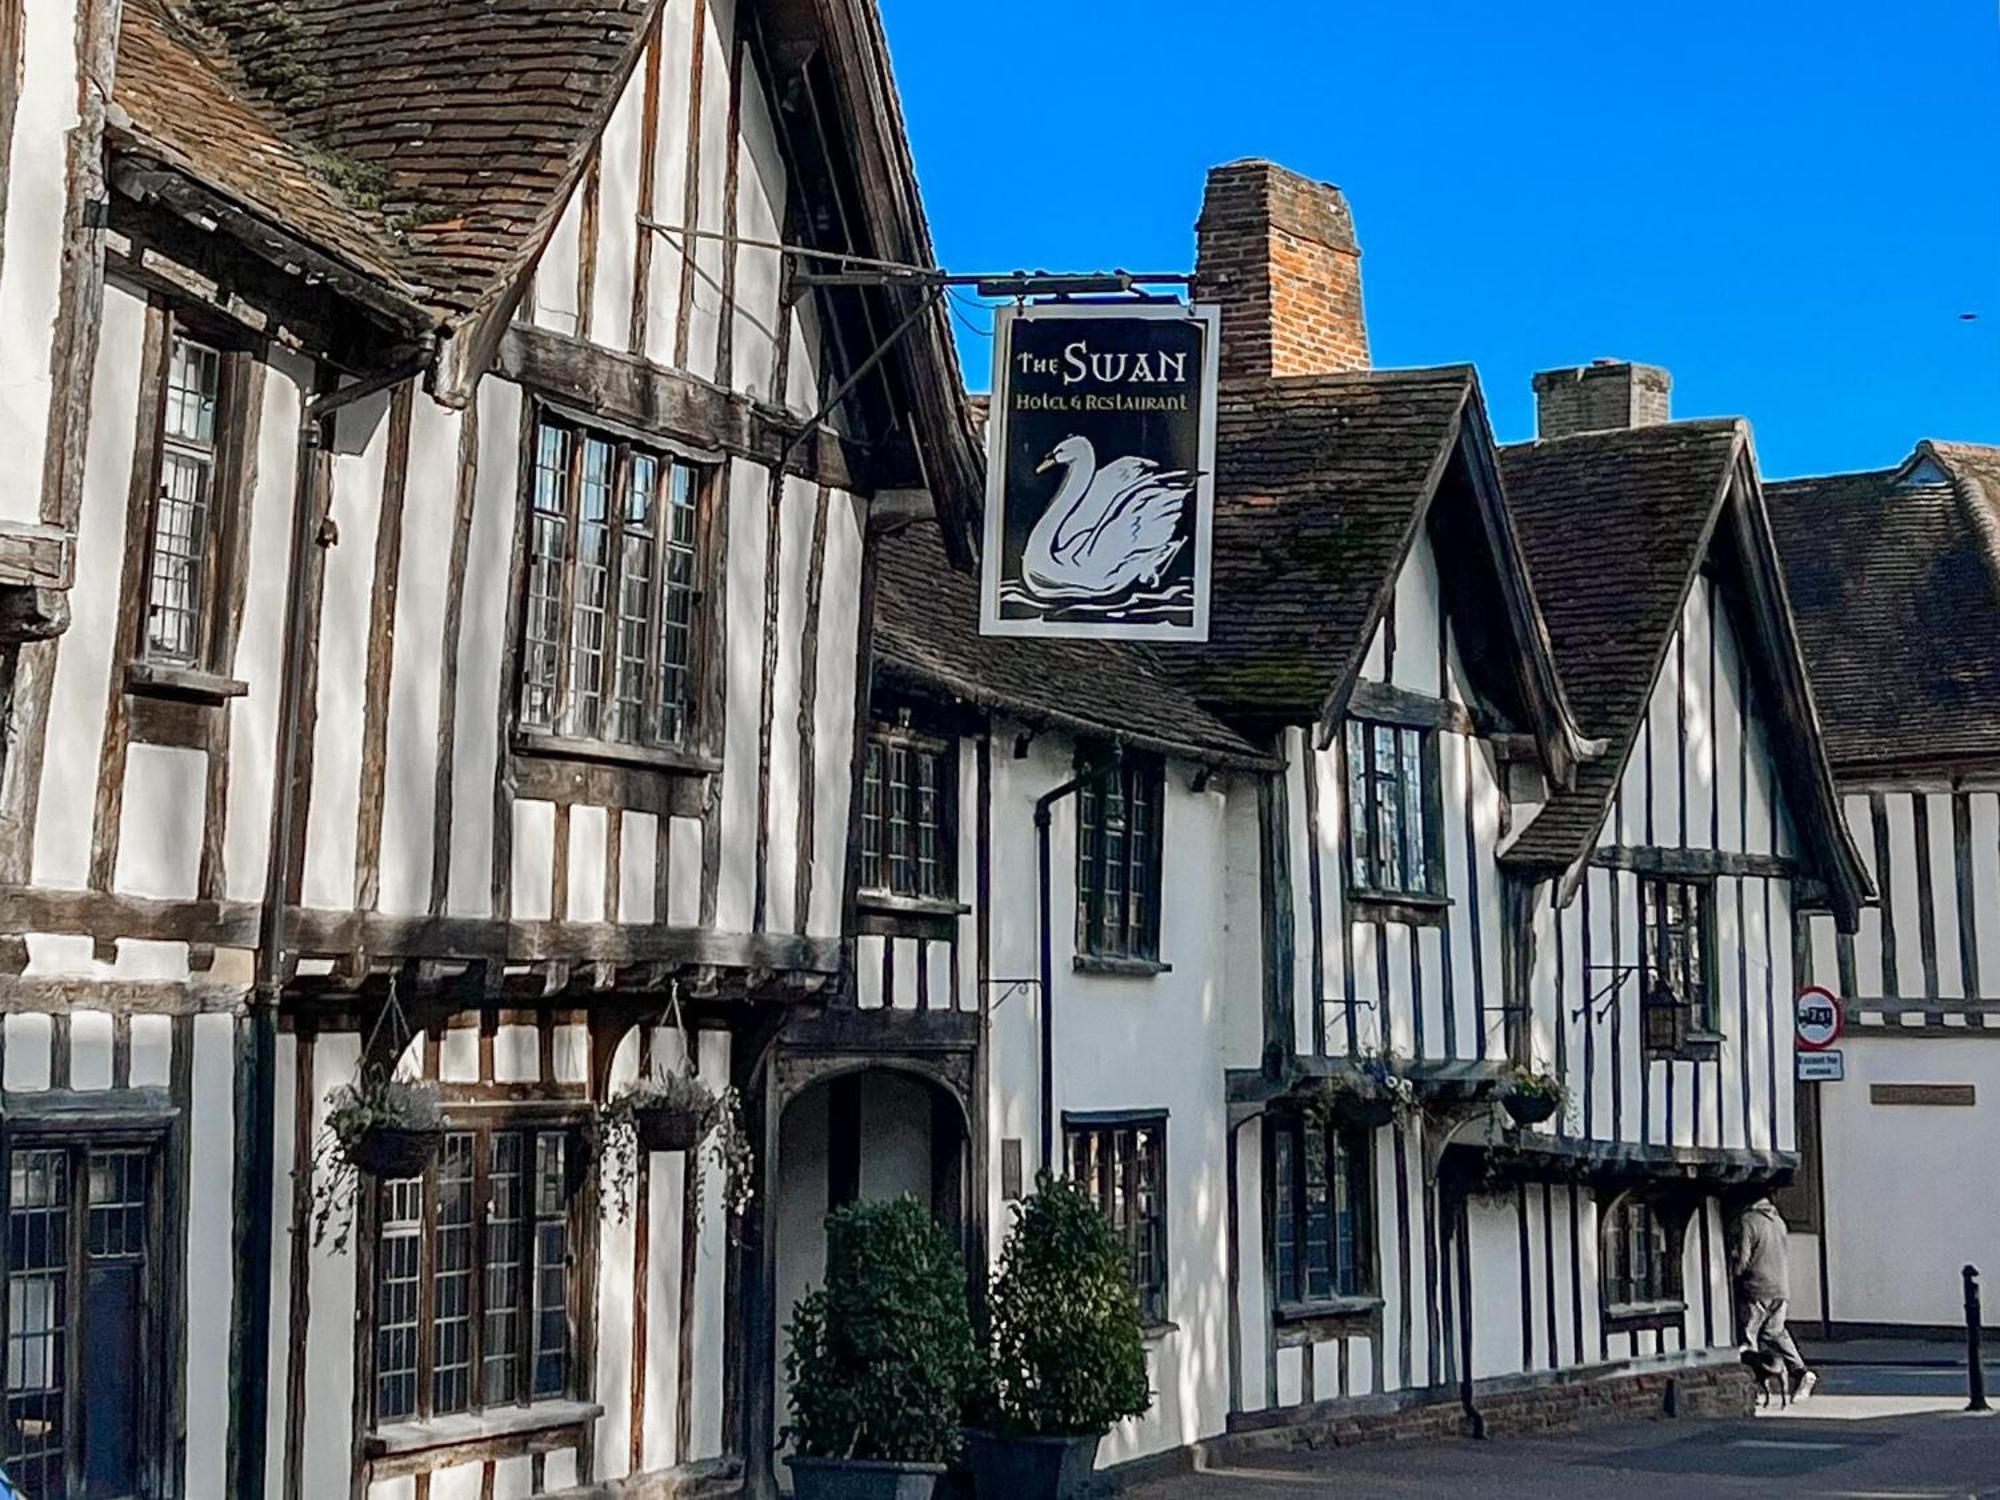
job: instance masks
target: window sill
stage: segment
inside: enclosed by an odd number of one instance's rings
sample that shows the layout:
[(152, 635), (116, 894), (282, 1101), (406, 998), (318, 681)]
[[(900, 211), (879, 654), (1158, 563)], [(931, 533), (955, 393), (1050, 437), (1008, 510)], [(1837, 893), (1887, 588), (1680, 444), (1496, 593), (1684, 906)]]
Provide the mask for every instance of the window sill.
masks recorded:
[(952, 899), (902, 896), (884, 892), (863, 890), (856, 895), (857, 905), (864, 910), (899, 916), (919, 916), (958, 917), (971, 914), (971, 905)]
[(721, 769), (720, 761), (694, 752), (663, 747), (636, 746), (557, 735), (534, 730), (516, 730), (512, 737), (512, 746), (516, 754), (554, 760), (581, 761), (654, 770), (673, 775), (699, 776), (711, 774)]
[(1073, 959), (1074, 972), (1101, 976), (1152, 977), (1172, 972), (1172, 965), (1155, 959), (1086, 954), (1076, 954)]
[(1157, 1344), (1180, 1331), (1180, 1324), (1169, 1320), (1145, 1323), (1141, 1330), (1142, 1339), (1149, 1344)]
[(1437, 894), (1400, 892), (1370, 888), (1357, 888), (1350, 886), (1347, 890), (1348, 897), (1357, 903), (1386, 906), (1400, 906), (1441, 911), (1454, 905), (1452, 897)]
[(1384, 1306), (1383, 1299), (1375, 1296), (1356, 1296), (1323, 1299), (1306, 1302), (1280, 1302), (1274, 1309), (1274, 1320), (1281, 1325), (1345, 1322), (1373, 1317), (1381, 1312)]
[(1679, 1047), (1670, 1050), (1646, 1052), (1648, 1061), (1684, 1062), (1697, 1063), (1718, 1061), (1724, 1037), (1716, 1033), (1695, 1033), (1688, 1036)]
[(1603, 1325), (1607, 1332), (1626, 1332), (1678, 1325), (1686, 1315), (1687, 1305), (1683, 1299), (1667, 1299), (1656, 1301), (1606, 1306), (1603, 1313)]
[(128, 663), (125, 670), (124, 683), (126, 692), (207, 704), (223, 704), (232, 699), (248, 696), (248, 683), (192, 667), (141, 660)]
[(601, 1405), (570, 1400), (546, 1400), (529, 1405), (491, 1408), (486, 1411), (387, 1424), (373, 1429), (364, 1440), (367, 1454), (374, 1458), (430, 1451), (513, 1437), (519, 1437), (578, 1427), (603, 1415)]

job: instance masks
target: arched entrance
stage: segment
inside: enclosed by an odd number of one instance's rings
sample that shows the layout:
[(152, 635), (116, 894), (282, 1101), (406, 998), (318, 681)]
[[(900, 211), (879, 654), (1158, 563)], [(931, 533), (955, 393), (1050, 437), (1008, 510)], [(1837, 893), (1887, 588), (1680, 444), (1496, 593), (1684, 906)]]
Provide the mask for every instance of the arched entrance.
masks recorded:
[(971, 1127), (965, 1103), (950, 1081), (918, 1061), (854, 1058), (823, 1061), (813, 1077), (785, 1100), (778, 1118), (774, 1193), (770, 1226), (775, 1248), (774, 1303), (777, 1326), (772, 1372), (775, 1401), (774, 1444), (788, 1417), (789, 1389), (784, 1374), (788, 1327), (796, 1301), (823, 1280), (825, 1265), (824, 1219), (829, 1211), (847, 1203), (910, 1196), (929, 1206), (940, 1222), (952, 1230), (967, 1254), (969, 1276), (977, 1274), (979, 1262), (971, 1193)]

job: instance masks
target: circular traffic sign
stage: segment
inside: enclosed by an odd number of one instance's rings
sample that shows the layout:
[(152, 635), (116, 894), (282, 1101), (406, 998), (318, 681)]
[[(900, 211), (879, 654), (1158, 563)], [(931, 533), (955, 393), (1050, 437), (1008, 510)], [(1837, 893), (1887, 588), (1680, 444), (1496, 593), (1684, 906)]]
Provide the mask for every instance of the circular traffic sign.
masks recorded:
[(1801, 1050), (1817, 1052), (1832, 1048), (1840, 1039), (1844, 1030), (1844, 1012), (1839, 1000), (1824, 987), (1812, 986), (1802, 991), (1796, 1000), (1796, 1031), (1797, 1045)]

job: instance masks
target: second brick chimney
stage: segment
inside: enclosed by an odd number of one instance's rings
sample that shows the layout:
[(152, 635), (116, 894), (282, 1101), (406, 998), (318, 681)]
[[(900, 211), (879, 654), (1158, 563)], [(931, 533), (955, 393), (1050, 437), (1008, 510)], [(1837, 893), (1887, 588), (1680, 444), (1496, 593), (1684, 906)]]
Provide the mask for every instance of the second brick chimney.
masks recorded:
[(1350, 209), (1340, 189), (1254, 158), (1218, 167), (1210, 171), (1198, 231), (1197, 294), (1223, 308), (1221, 374), (1226, 379), (1322, 374), (1369, 368), (1370, 358), (1359, 268), (1360, 254)]
[(1631, 429), (1670, 422), (1671, 377), (1663, 367), (1600, 359), (1587, 366), (1543, 371), (1532, 377), (1537, 399), (1538, 437), (1547, 440), (1591, 432)]

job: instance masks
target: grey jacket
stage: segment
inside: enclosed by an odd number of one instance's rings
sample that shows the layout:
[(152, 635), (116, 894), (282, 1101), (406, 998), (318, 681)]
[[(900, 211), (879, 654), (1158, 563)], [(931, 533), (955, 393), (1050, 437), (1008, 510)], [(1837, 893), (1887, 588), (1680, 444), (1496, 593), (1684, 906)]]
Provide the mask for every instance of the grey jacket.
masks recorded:
[(1749, 1303), (1789, 1300), (1788, 1231), (1778, 1210), (1767, 1198), (1749, 1207), (1738, 1221), (1730, 1260), (1740, 1296)]

